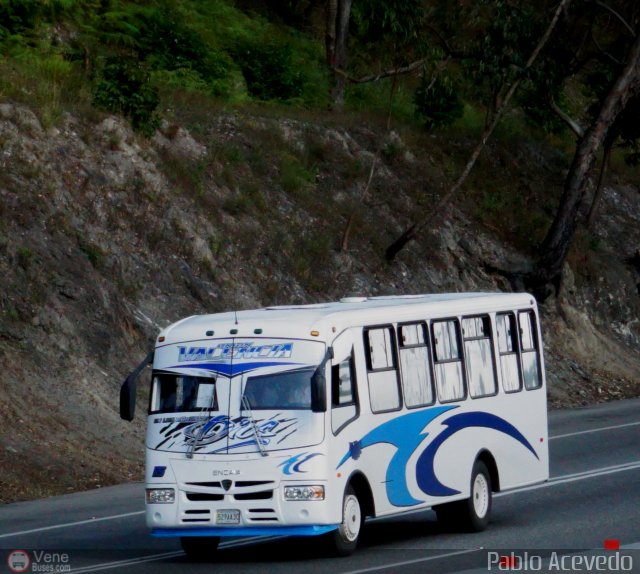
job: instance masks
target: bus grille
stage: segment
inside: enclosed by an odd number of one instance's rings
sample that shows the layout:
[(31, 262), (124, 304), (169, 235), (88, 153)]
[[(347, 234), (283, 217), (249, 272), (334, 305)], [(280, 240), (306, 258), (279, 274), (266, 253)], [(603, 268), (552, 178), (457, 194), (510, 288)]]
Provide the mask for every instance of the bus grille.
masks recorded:
[(274, 509), (270, 508), (256, 508), (247, 510), (247, 517), (248, 521), (253, 522), (278, 522), (278, 518)]
[(224, 499), (224, 495), (222, 494), (187, 492), (186, 496), (188, 500), (193, 502), (210, 501), (220, 501)]

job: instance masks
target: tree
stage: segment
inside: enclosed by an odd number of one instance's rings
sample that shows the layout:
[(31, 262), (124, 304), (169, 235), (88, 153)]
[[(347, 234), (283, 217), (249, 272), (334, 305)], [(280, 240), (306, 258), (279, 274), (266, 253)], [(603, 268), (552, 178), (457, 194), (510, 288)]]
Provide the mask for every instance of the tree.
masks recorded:
[(331, 82), (330, 93), (333, 109), (340, 111), (344, 107), (345, 76), (336, 70), (345, 70), (347, 62), (347, 41), (349, 24), (351, 13), (352, 0), (327, 0), (326, 5), (325, 36), (325, 43), (326, 59), (331, 75)]
[(438, 217), (442, 217), (443, 210), (452, 200), (462, 187), (480, 155), (509, 105), (511, 100), (528, 70), (532, 67), (551, 36), (564, 9), (569, 4), (570, 0), (562, 0), (558, 6), (550, 23), (530, 55), (521, 71), (520, 76), (500, 87), (496, 93), (504, 93), (504, 96), (495, 110), (478, 143), (474, 149), (461, 174), (450, 188), (440, 200), (434, 209), (422, 219), (413, 223), (393, 242), (387, 248), (385, 254), (387, 261), (392, 262), (399, 252), (425, 228)]
[[(636, 102), (640, 101), (640, 52), (638, 23), (640, 19), (640, 6), (630, 0), (619, 0), (616, 5), (598, 0), (586, 0), (579, 2), (568, 1), (559, 3), (553, 21), (538, 48), (543, 47), (540, 57), (533, 67), (531, 57), (524, 69), (519, 71), (498, 107), (493, 120), (486, 130), (461, 175), (432, 211), (420, 220), (411, 224), (387, 249), (386, 256), (389, 261), (428, 224), (443, 216), (443, 210), (459, 190), (483, 147), (513, 90), (523, 80), (530, 94), (537, 94), (538, 102), (524, 111), (535, 111), (541, 125), (555, 113), (577, 136), (576, 149), (563, 186), (563, 192), (552, 224), (539, 248), (535, 264), (527, 270), (496, 270), (511, 279), (514, 285), (532, 290), (540, 299), (551, 293), (551, 286), (559, 286), (560, 273), (582, 214), (598, 154), (603, 148), (603, 162), (599, 172), (597, 188), (591, 203), (590, 220), (594, 217), (602, 189), (608, 158), (617, 140), (629, 149), (629, 161), (639, 158), (637, 153), (640, 130)], [(584, 108), (577, 111), (578, 117), (571, 117), (559, 104), (563, 99), (565, 85), (570, 82), (581, 91)], [(552, 38), (548, 35), (562, 10), (563, 16)], [(498, 94), (505, 93), (505, 86), (491, 93)], [(591, 101), (583, 97), (590, 92), (594, 95)]]
[[(344, 103), (344, 94), (347, 83), (364, 83), (375, 82), (387, 77), (394, 77), (420, 70), (426, 60), (421, 53), (422, 43), (422, 35), (420, 31), (424, 15), (421, 0), (365, 0), (355, 5), (352, 10), (352, 0), (327, 0), (326, 7), (325, 41), (326, 59), (331, 75), (331, 83), (330, 92), (333, 109), (342, 110)], [(365, 66), (368, 71), (372, 62), (387, 69), (357, 77), (351, 76), (348, 71), (347, 42), (349, 33), (353, 36), (361, 50), (361, 61), (367, 61)]]
[(524, 277), (525, 284), (534, 290), (542, 298), (548, 291), (547, 286), (558, 280), (578, 223), (578, 212), (585, 195), (590, 178), (590, 172), (600, 148), (605, 141), (610, 130), (631, 99), (640, 89), (640, 35), (635, 31), (635, 39), (628, 52), (625, 63), (616, 80), (601, 105), (596, 118), (585, 132), (576, 148), (571, 166), (565, 180), (563, 192), (555, 218), (540, 248), (541, 255), (533, 272)]

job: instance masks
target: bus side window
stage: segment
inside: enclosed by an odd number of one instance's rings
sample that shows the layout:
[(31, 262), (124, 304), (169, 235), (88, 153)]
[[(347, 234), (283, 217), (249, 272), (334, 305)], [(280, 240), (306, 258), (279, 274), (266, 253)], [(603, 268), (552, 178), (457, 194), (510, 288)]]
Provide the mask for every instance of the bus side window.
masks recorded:
[(542, 384), (539, 355), (539, 349), (534, 312), (528, 311), (518, 313), (518, 318), (520, 326), (521, 352), (522, 369), (525, 387), (528, 390), (539, 388)]
[(522, 390), (522, 384), (518, 356), (518, 346), (517, 331), (515, 321), (515, 317), (513, 313), (500, 313), (496, 315), (496, 326), (498, 346), (503, 387), (506, 392), (515, 392)]
[(431, 371), (426, 324), (422, 322), (402, 325), (398, 327), (399, 341), (399, 352), (403, 390), (405, 405), (409, 408), (433, 404), (434, 400), (433, 384)]
[(474, 398), (493, 395), (497, 392), (496, 378), (494, 368), (493, 347), (491, 341), (491, 324), (489, 315), (476, 317), (462, 318), (462, 325), (469, 394)]
[(352, 351), (351, 355), (347, 358), (331, 368), (331, 383), (332, 431), (336, 434), (350, 422), (356, 418), (359, 414), (354, 356)]
[(435, 380), (440, 402), (447, 402), (461, 400), (466, 397), (466, 393), (460, 346), (459, 324), (456, 319), (441, 321), (434, 321), (432, 325), (433, 332), (434, 362)]
[(366, 329), (364, 335), (367, 365), (370, 401), (372, 412), (384, 412), (400, 408), (400, 392), (398, 384), (398, 374), (395, 355), (393, 330), (389, 327)]

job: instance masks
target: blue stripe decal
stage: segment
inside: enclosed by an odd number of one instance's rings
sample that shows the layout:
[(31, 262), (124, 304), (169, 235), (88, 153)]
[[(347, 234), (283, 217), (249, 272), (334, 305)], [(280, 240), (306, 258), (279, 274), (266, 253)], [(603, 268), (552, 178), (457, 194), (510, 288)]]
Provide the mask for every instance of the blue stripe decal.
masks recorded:
[(184, 363), (167, 367), (169, 369), (200, 369), (214, 372), (218, 374), (230, 377), (253, 371), (257, 369), (275, 366), (280, 366), (301, 365), (301, 363), (289, 362), (273, 362), (261, 361), (259, 362), (241, 363), (243, 362), (231, 363), (208, 362), (202, 363)]
[(410, 413), (382, 424), (367, 434), (360, 440), (350, 444), (349, 450), (343, 457), (336, 468), (340, 468), (349, 458), (358, 459), (363, 449), (378, 443), (387, 443), (396, 447), (396, 451), (391, 460), (387, 469), (385, 485), (388, 498), (393, 506), (410, 506), (418, 504), (422, 501), (416, 499), (410, 494), (407, 483), (406, 469), (409, 458), (429, 433), (423, 432), (424, 427), (444, 412), (457, 408), (457, 406), (444, 406)]
[(339, 525), (335, 524), (333, 525), (315, 525), (256, 527), (218, 527), (196, 528), (191, 527), (187, 528), (160, 528), (152, 529), (151, 536), (161, 538), (215, 536), (228, 537), (277, 536), (318, 536), (337, 529)]
[(447, 427), (431, 442), (419, 456), (416, 466), (416, 477), (419, 488), (426, 494), (432, 496), (448, 496), (461, 493), (441, 483), (435, 476), (434, 461), (437, 452), (441, 445), (451, 436), (461, 430), (473, 427), (480, 427), (493, 429), (511, 436), (524, 446), (538, 459), (539, 458), (533, 447), (522, 434), (512, 425), (500, 417), (484, 412), (458, 413), (445, 421), (441, 424)]

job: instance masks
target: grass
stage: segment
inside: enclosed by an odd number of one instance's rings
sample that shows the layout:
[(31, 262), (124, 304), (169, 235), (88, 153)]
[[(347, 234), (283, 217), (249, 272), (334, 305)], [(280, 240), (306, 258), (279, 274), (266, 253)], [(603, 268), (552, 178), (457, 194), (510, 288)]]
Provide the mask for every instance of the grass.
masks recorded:
[(45, 129), (56, 123), (65, 109), (82, 109), (90, 106), (90, 92), (89, 83), (79, 64), (67, 61), (62, 54), (47, 46), (33, 47), (17, 46), (9, 54), (0, 60), (0, 100), (10, 100), (27, 105), (37, 113), (42, 124)]
[(317, 173), (317, 169), (305, 166), (299, 158), (290, 153), (284, 152), (280, 158), (280, 183), (285, 192), (291, 195), (304, 195), (309, 192), (315, 180)]

